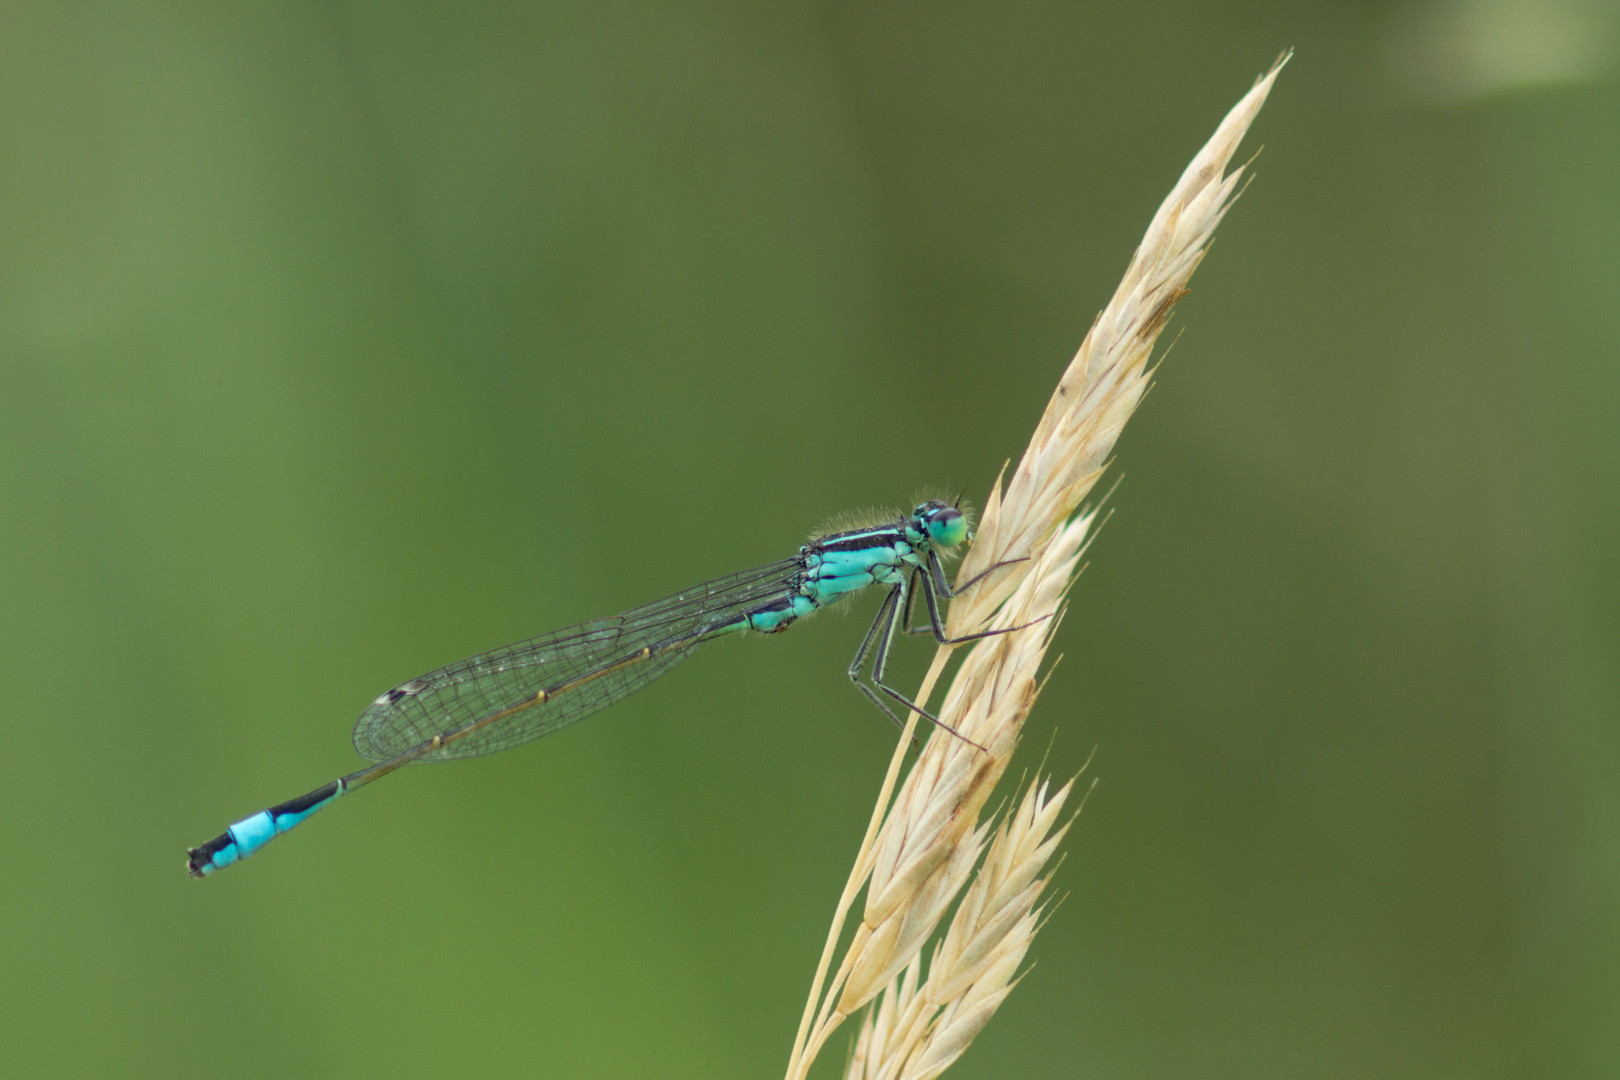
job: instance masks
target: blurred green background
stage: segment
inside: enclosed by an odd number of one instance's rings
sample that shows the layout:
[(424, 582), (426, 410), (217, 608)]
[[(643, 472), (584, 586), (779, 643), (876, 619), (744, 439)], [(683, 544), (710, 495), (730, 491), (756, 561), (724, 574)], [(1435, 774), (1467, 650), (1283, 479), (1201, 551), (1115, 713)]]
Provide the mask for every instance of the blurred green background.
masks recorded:
[[(205, 884), (184, 876), (183, 848), (355, 766), (348, 728), (378, 691), (447, 661), (790, 553), (822, 516), (951, 482), (977, 497), (1024, 442), (1059, 374), (1183, 165), (1280, 49), (1298, 49), (1242, 153), (1268, 147), (1173, 325), (1186, 331), (1118, 450), (1122, 485), (1056, 647), (1066, 656), (1034, 714), (1024, 761), (1101, 776), (1058, 878), (1068, 897), (1034, 947), (1032, 970), (953, 1077), (1612, 1077), (1620, 1073), (1620, 257), (1620, 93), (1612, 74), (1620, 8), (1562, 0), (1354, 4), (748, 3), (0, 4), (0, 813), (0, 1070), (11, 1076), (779, 1076), (826, 925), (894, 737), (842, 675), (875, 600), (777, 639), (722, 644), (592, 723), (503, 756), (405, 773)], [(918, 644), (899, 663), (913, 685), (930, 651)]]

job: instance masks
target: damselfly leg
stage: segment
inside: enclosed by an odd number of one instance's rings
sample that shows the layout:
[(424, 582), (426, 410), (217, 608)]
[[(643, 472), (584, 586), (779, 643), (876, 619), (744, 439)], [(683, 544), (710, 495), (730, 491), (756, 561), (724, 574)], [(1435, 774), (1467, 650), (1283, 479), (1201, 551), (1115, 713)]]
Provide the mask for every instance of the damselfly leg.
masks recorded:
[[(886, 596), (849, 669), (850, 678), (896, 725), (904, 729), (904, 723), (876, 691), (882, 693), (962, 741), (987, 752), (986, 748), (966, 737), (936, 716), (884, 682), (889, 651), (898, 629), (908, 633), (932, 632), (939, 644), (954, 645), (1023, 629), (1045, 620), (1047, 616), (1019, 626), (995, 629), (953, 638), (946, 635), (940, 615), (937, 591), (949, 597), (960, 595), (1000, 567), (1024, 560), (1011, 560), (994, 565), (956, 589), (951, 590), (936, 556), (930, 551), (930, 573), (925, 575), (919, 567), (907, 578), (903, 578)], [(929, 615), (929, 626), (915, 629), (911, 625), (915, 593), (923, 592)], [(859, 678), (869, 652), (873, 659), (870, 686)]]

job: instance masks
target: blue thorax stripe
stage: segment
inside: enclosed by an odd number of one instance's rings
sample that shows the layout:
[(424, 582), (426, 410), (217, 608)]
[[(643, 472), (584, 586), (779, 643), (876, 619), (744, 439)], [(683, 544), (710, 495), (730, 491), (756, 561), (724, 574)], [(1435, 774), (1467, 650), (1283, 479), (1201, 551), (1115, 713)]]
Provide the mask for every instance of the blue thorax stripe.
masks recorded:
[(907, 540), (903, 530), (893, 525), (843, 534), (839, 534), (812, 542), (812, 546), (824, 551), (839, 552), (859, 551), (874, 548), (892, 547), (896, 542)]

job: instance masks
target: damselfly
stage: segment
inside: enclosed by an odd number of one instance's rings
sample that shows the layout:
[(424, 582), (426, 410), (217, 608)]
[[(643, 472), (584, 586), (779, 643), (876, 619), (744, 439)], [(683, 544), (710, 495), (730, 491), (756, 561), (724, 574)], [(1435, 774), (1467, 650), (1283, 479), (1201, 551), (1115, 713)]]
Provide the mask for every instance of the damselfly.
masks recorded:
[[(940, 557), (969, 538), (969, 523), (958, 508), (931, 499), (895, 522), (820, 536), (806, 544), (791, 558), (708, 582), (614, 617), (591, 621), (471, 657), (402, 684), (379, 696), (357, 720), (352, 741), (360, 755), (375, 764), (233, 824), (224, 834), (188, 851), (188, 872), (199, 878), (248, 856), (341, 796), (408, 764), (466, 758), (496, 752), (554, 732), (628, 696), (674, 668), (704, 642), (738, 632), (781, 633), (798, 620), (876, 583), (890, 587), (848, 670), (851, 680), (897, 724), (901, 722), (886, 698), (948, 730), (938, 719), (883, 682), (890, 647), (897, 632), (932, 633), (940, 643), (957, 644), (1004, 630), (946, 637), (939, 602), (972, 586), (1002, 563), (952, 590)], [(917, 592), (925, 599), (929, 626), (912, 627), (912, 609)], [(867, 682), (860, 677), (869, 655), (872, 669)]]

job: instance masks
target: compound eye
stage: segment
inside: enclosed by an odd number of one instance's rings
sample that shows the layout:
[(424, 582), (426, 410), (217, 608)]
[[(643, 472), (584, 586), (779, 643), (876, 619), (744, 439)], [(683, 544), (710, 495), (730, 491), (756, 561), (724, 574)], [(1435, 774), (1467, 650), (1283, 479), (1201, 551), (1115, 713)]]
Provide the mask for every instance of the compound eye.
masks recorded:
[(966, 539), (967, 521), (960, 511), (944, 506), (939, 506), (927, 513), (925, 519), (930, 537), (936, 543), (944, 547), (954, 547)]

